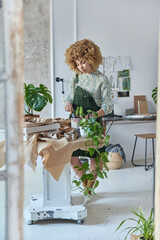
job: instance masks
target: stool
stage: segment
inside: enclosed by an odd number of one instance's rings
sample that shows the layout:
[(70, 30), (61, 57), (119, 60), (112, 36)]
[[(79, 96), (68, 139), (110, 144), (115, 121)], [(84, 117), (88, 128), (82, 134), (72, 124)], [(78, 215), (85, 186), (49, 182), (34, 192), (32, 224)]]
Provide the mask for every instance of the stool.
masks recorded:
[[(154, 138), (156, 138), (156, 134), (152, 133), (147, 133), (149, 134), (137, 134), (133, 135), (136, 137), (135, 140), (134, 146), (133, 150), (132, 157), (131, 161), (134, 166), (145, 166), (145, 168), (146, 172), (149, 168), (154, 166), (155, 159), (154, 146)], [(145, 139), (145, 163), (144, 165), (140, 165), (139, 163), (139, 165), (134, 163), (133, 161), (136, 145), (138, 136), (139, 137)], [(148, 139), (152, 139), (152, 143), (153, 157), (153, 163), (148, 165), (147, 164), (147, 141)]]

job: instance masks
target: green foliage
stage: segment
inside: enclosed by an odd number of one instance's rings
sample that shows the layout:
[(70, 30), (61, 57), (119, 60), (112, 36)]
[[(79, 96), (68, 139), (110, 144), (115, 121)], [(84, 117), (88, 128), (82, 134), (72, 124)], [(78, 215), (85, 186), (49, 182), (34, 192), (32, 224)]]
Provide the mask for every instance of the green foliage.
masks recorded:
[(45, 85), (41, 84), (40, 83), (39, 87), (36, 87), (32, 84), (27, 85), (27, 84), (24, 83), (25, 97), (25, 110), (26, 114), (31, 114), (31, 112), (36, 111), (40, 112), (46, 106), (48, 102), (50, 103), (54, 102), (53, 101), (51, 94), (51, 93)]
[(157, 95), (158, 87), (155, 87), (152, 91), (152, 96), (153, 100), (157, 105)]
[(129, 234), (137, 233), (138, 231), (139, 235), (139, 238), (146, 240), (153, 240), (154, 238), (154, 222), (153, 211), (153, 207), (151, 210), (150, 215), (148, 219), (146, 219), (143, 212), (141, 208), (139, 208), (139, 211), (134, 210), (130, 211), (139, 219), (132, 218), (128, 218), (122, 221), (116, 230), (117, 231), (126, 221), (131, 220), (129, 221), (133, 221), (137, 224), (136, 225), (135, 227), (128, 227), (124, 229), (124, 231), (127, 230), (129, 231), (127, 233), (125, 239), (126, 240)]
[(79, 115), (79, 105), (76, 109), (76, 117), (80, 116)]
[[(88, 136), (88, 140), (86, 143), (86, 152), (89, 152), (91, 159), (95, 152), (97, 156), (95, 159), (96, 165), (95, 163), (96, 168), (95, 171), (89, 172), (89, 164), (85, 162), (83, 163), (81, 167), (76, 166), (75, 168), (79, 171), (84, 170), (85, 172), (80, 179), (76, 180), (77, 179), (73, 179), (73, 182), (76, 186), (76, 190), (77, 188), (85, 195), (87, 195), (90, 190), (92, 194), (95, 194), (95, 190), (98, 186), (100, 181), (96, 180), (97, 176), (102, 179), (108, 178), (107, 177), (107, 171), (109, 170), (107, 166), (108, 158), (108, 153), (106, 152), (101, 152), (100, 153), (99, 148), (103, 146), (107, 146), (109, 143), (110, 136), (108, 134), (105, 138), (103, 135), (104, 131), (104, 129), (101, 125), (101, 124), (96, 121), (96, 117), (99, 115), (95, 112), (92, 112), (92, 116), (92, 117), (88, 119), (84, 118), (81, 119), (79, 125), (80, 126), (84, 129)], [(95, 185), (91, 187), (87, 185), (87, 187), (81, 187), (81, 185), (83, 185), (84, 181), (95, 181)], [(94, 140), (93, 141), (92, 146), (90, 144), (90, 139)], [(92, 111), (88, 110), (88, 115)], [(103, 170), (102, 168), (101, 166), (103, 166)]]
[(84, 115), (83, 111), (83, 107), (81, 106), (77, 106), (76, 111), (76, 117), (78, 117), (82, 118)]

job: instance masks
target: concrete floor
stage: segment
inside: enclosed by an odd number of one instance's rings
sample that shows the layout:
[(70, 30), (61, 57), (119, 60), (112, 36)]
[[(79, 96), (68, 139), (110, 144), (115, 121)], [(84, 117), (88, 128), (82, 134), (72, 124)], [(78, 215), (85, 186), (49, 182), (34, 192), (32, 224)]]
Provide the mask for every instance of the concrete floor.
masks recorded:
[[(124, 164), (121, 169), (115, 170), (110, 170), (108, 173), (108, 179), (104, 180), (100, 180), (100, 184), (97, 190), (97, 194), (87, 206), (87, 217), (82, 225), (77, 224), (75, 221), (65, 220), (48, 220), (40, 221), (28, 226), (24, 220), (24, 240), (38, 239), (39, 240), (90, 240), (124, 240), (125, 232), (122, 233), (123, 228), (115, 233), (115, 231), (120, 222), (126, 218), (133, 216), (130, 210), (137, 209), (140, 205), (148, 217), (150, 210), (153, 205), (153, 195), (152, 191), (153, 187), (153, 169), (146, 172), (143, 167), (133, 167), (129, 161), (127, 164)], [(41, 193), (42, 191), (42, 170), (38, 169), (36, 175), (29, 168), (25, 172), (25, 193), (24, 206), (29, 205), (29, 198), (30, 194)], [(72, 195), (75, 203), (81, 204), (83, 200), (83, 196), (77, 192), (73, 192)], [(3, 240), (0, 234), (0, 240)], [(125, 224), (124, 227), (129, 225)]]

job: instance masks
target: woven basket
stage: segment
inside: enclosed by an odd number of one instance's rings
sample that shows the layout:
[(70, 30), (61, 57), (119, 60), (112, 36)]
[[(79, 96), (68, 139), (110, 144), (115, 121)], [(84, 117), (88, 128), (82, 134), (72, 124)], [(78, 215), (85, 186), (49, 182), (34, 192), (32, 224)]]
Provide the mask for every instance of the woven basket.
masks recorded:
[(119, 169), (122, 165), (123, 163), (123, 159), (119, 153), (117, 152), (113, 153), (115, 152), (110, 153), (112, 152), (109, 152), (108, 157), (109, 162), (107, 164), (108, 168), (111, 170)]

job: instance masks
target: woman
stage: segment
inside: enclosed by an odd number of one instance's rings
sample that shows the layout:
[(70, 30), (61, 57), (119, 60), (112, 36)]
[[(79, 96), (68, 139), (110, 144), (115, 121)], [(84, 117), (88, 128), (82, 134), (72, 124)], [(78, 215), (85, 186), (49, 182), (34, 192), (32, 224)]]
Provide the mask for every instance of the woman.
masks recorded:
[[(102, 64), (102, 56), (99, 48), (92, 40), (84, 39), (76, 42), (69, 47), (66, 51), (65, 55), (66, 59), (65, 62), (69, 65), (70, 69), (74, 71), (75, 73), (72, 78), (70, 84), (69, 92), (67, 97), (65, 101), (65, 111), (71, 112), (75, 113), (77, 106), (82, 106), (83, 108), (84, 114), (87, 114), (87, 110), (91, 110), (97, 112), (98, 116), (97, 120), (102, 124), (102, 116), (112, 112), (111, 95), (111, 86), (109, 82), (107, 77), (98, 70), (99, 65)], [(77, 166), (81, 167), (82, 165), (79, 160), (79, 156), (86, 156), (85, 152), (79, 149), (73, 153), (71, 160), (71, 165), (76, 174), (81, 178), (85, 171), (78, 171), (73, 167)], [(90, 167), (90, 171), (95, 171), (95, 162), (94, 158), (91, 158)], [(94, 184), (93, 180), (90, 184), (91, 188)], [(88, 186), (86, 180), (83, 186)]]

